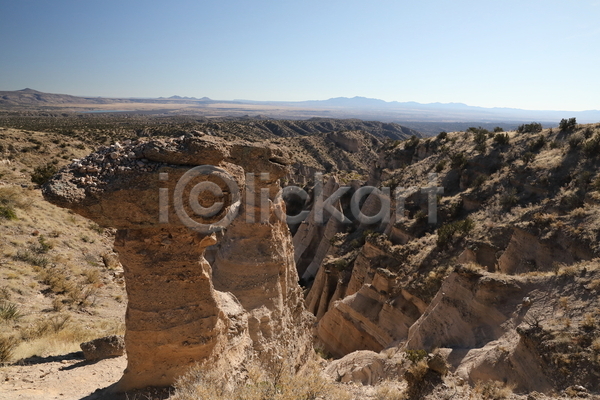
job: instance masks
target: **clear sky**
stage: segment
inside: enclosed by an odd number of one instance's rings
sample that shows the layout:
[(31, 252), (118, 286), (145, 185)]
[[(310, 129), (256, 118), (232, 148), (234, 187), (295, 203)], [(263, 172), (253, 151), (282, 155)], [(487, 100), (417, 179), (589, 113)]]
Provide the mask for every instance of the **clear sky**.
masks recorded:
[(383, 99), (387, 101), (460, 102), (475, 106), (565, 110), (600, 109), (600, 0), (555, 1), (551, 0), (488, 1), (432, 0), (392, 1), (314, 0), (175, 0), (171, 1), (93, 0), (0, 0), (0, 90), (15, 90), (27, 87), (46, 92), (112, 97), (207, 96), (214, 99), (307, 100), (361, 96)]

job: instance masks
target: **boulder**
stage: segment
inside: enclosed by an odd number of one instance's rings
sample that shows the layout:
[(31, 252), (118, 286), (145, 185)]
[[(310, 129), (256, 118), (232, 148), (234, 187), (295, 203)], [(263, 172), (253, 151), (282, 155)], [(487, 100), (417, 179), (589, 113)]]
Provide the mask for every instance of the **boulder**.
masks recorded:
[(123, 336), (119, 335), (113, 335), (105, 337), (79, 344), (82, 350), (86, 361), (97, 361), (109, 358), (123, 356), (125, 349), (125, 344)]

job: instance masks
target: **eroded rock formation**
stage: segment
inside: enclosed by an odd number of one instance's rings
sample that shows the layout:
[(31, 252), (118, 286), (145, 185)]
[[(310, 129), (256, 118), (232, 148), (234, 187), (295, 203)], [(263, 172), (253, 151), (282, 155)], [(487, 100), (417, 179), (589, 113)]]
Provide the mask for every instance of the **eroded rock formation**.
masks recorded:
[[(191, 364), (208, 359), (220, 362), (234, 370), (250, 356), (258, 354), (264, 362), (279, 355), (290, 358), (299, 366), (305, 361), (311, 348), (310, 332), (311, 316), (304, 310), (288, 227), (274, 214), (285, 210), (283, 201), (276, 198), (280, 178), (286, 173), (285, 156), (279, 148), (239, 141), (229, 142), (209, 136), (187, 135), (180, 138), (130, 143), (103, 148), (83, 160), (76, 161), (56, 175), (44, 188), (44, 197), (57, 205), (71, 209), (103, 226), (117, 228), (115, 248), (123, 265), (129, 301), (127, 309), (125, 341), (129, 364), (116, 389), (121, 391), (148, 386), (170, 386)], [(200, 165), (216, 166), (230, 176), (226, 178), (204, 172), (182, 185), (181, 179), (191, 168)], [(216, 202), (223, 202), (222, 210), (211, 217), (193, 219), (193, 209), (206, 209)], [(213, 267), (204, 257), (205, 248), (217, 245), (217, 252)], [(223, 231), (209, 226), (229, 216), (236, 216)], [(177, 194), (181, 195), (183, 205), (177, 210)], [(213, 181), (212, 189), (196, 185)], [(190, 217), (192, 222), (182, 223), (182, 213)], [(247, 198), (247, 193), (256, 193), (252, 198)], [(236, 198), (235, 185), (240, 189)], [(199, 229), (198, 223), (207, 224)], [(236, 184), (228, 185), (228, 179)]]

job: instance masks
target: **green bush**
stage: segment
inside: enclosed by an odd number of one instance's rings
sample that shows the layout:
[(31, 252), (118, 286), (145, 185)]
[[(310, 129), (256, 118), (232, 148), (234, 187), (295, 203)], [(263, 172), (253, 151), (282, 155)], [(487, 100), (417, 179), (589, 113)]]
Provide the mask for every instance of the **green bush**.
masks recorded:
[(540, 150), (545, 146), (547, 142), (546, 138), (543, 134), (539, 136), (538, 139), (533, 142), (530, 147), (530, 151), (535, 152)]
[(441, 226), (438, 230), (438, 237), (437, 242), (438, 246), (447, 246), (457, 233), (460, 238), (467, 236), (474, 228), (474, 222), (469, 218), (464, 219), (466, 220), (457, 221), (450, 223), (445, 224)]
[(504, 131), (502, 127), (497, 126), (497, 127), (494, 128), (493, 132), (497, 133), (502, 132)]
[(575, 116), (571, 118), (567, 119), (562, 119), (559, 124), (559, 129), (562, 131), (568, 132), (572, 131), (576, 128), (577, 124)]
[(437, 139), (439, 140), (443, 140), (447, 138), (448, 135), (447, 132), (443, 131), (441, 132), (437, 135)]
[(568, 142), (569, 144), (570, 150), (574, 150), (578, 149), (583, 142), (584, 140), (583, 136), (577, 134), (570, 137)]
[(447, 163), (447, 161), (445, 160), (441, 160), (436, 164), (435, 171), (438, 173), (442, 172), (444, 169)]
[(58, 170), (57, 166), (51, 163), (36, 167), (31, 175), (31, 181), (39, 185), (43, 185), (49, 181), (50, 179)]
[(476, 144), (475, 148), (478, 152), (483, 153), (485, 153), (487, 149), (486, 140), (487, 142), (487, 134), (480, 130), (480, 131), (476, 132), (474, 137), (474, 141)]
[(12, 220), (16, 220), (17, 216), (15, 211), (13, 207), (9, 205), (1, 205), (0, 203), (0, 219)]
[(583, 146), (583, 151), (586, 156), (591, 157), (598, 155), (600, 152), (600, 136), (596, 135), (595, 137), (590, 140), (587, 141)]
[(490, 133), (487, 129), (483, 128), (481, 126), (479, 127), (469, 127), (466, 132), (472, 132), (476, 134), (480, 134), (487, 135)]
[(500, 204), (505, 208), (509, 209), (518, 203), (518, 198), (516, 193), (517, 193), (515, 188), (511, 188), (504, 193), (500, 196)]
[(468, 160), (467, 159), (464, 153), (456, 153), (450, 157), (451, 159), (451, 168), (454, 169), (461, 169), (465, 166), (466, 166)]
[(543, 128), (541, 124), (536, 122), (531, 122), (533, 123), (520, 125), (517, 129), (518, 134), (519, 133), (534, 133), (541, 132)]
[(505, 145), (509, 143), (509, 135), (506, 133), (498, 133), (493, 137), (494, 142), (500, 145)]
[(522, 156), (522, 160), (525, 164), (526, 165), (532, 162), (535, 158), (535, 154), (531, 152), (527, 152)]
[(414, 148), (419, 144), (420, 140), (419, 138), (414, 135), (412, 137), (405, 142), (405, 149)]
[(424, 349), (420, 349), (418, 350), (405, 350), (406, 356), (407, 359), (413, 363), (416, 363), (426, 358), (428, 354), (427, 351), (423, 350)]

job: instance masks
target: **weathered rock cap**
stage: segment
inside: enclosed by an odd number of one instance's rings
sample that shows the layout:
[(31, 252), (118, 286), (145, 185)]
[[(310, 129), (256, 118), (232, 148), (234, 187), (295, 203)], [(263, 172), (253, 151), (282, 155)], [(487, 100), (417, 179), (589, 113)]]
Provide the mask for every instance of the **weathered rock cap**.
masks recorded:
[[(275, 181), (287, 174), (289, 157), (284, 150), (274, 145), (237, 141), (229, 142), (221, 138), (189, 134), (178, 138), (118, 143), (108, 147), (102, 147), (82, 160), (75, 160), (56, 174), (42, 189), (44, 197), (50, 202), (62, 207), (71, 209), (101, 225), (124, 229), (152, 227), (159, 224), (159, 189), (167, 189), (169, 194), (169, 224), (182, 225), (172, 206), (174, 190), (181, 177), (193, 167), (203, 165), (215, 166), (222, 169), (233, 178), (240, 190), (244, 190), (244, 172), (269, 173), (269, 181)], [(205, 178), (218, 184), (226, 195), (224, 213), (232, 206), (231, 190), (223, 180), (213, 176)], [(217, 215), (213, 220), (219, 220), (223, 215)]]

